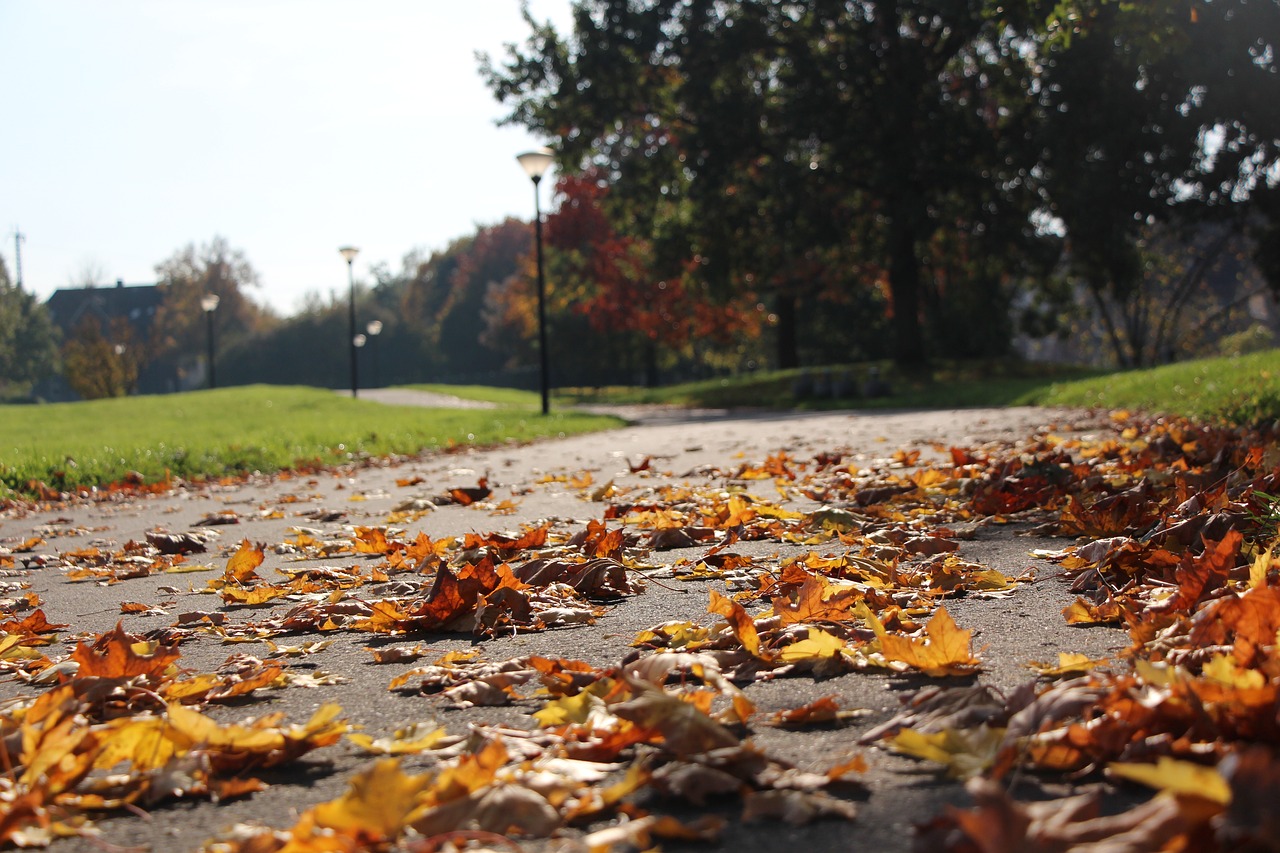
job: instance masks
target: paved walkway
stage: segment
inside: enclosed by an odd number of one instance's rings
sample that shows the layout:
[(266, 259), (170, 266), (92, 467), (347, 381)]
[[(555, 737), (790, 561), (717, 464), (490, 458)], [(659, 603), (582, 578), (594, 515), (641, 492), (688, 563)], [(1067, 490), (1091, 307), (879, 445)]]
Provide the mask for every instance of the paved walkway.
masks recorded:
[[(682, 489), (728, 488), (725, 473), (783, 451), (798, 460), (838, 452), (856, 467), (883, 464), (899, 449), (938, 459), (951, 446), (970, 447), (1050, 432), (1079, 433), (1097, 426), (1078, 412), (1016, 408), (915, 412), (733, 413), (632, 410), (648, 422), (607, 432), (498, 448), (458, 450), (343, 470), (178, 491), (168, 496), (53, 508), (19, 517), (0, 517), (0, 543), (40, 537), (45, 543), (19, 559), (9, 581), (29, 583), (51, 622), (68, 623), (64, 641), (109, 630), (120, 622), (133, 633), (162, 632), (199, 610), (236, 625), (266, 620), (295, 602), (262, 608), (225, 608), (207, 589), (242, 539), (268, 546), (260, 574), (277, 581), (281, 573), (366, 566), (370, 560), (347, 553), (321, 560), (289, 550), (290, 540), (347, 541), (355, 527), (394, 527), (393, 535), (411, 542), (420, 532), (437, 539), (550, 522), (566, 538), (602, 516), (608, 506), (590, 495), (609, 482), (638, 496)], [(532, 701), (507, 708), (449, 709), (435, 697), (388, 692), (389, 679), (413, 666), (373, 666), (369, 648), (387, 641), (356, 632), (327, 632), (328, 649), (289, 660), (291, 670), (313, 674), (316, 687), (279, 689), (249, 703), (208, 711), (224, 722), (278, 710), (292, 722), (306, 720), (322, 702), (335, 702), (373, 738), (431, 718), (455, 735), (481, 723), (529, 728)], [(134, 815), (103, 821), (104, 841), (117, 845), (148, 845), (152, 851), (191, 851), (241, 820), (287, 828), (300, 810), (341, 795), (370, 758), (346, 742), (316, 754), (315, 760), (285, 767), (267, 791), (214, 806), (205, 801), (157, 808), (151, 821)], [(763, 853), (801, 844), (812, 849), (848, 849), (851, 836), (862, 850), (905, 851), (911, 847), (911, 825), (937, 813), (945, 804), (969, 802), (959, 784), (940, 782), (917, 764), (885, 751), (871, 750), (858, 823), (820, 822), (796, 829), (777, 822), (730, 827), (718, 849)], [(1028, 680), (1026, 660), (1050, 660), (1058, 650), (1103, 656), (1126, 643), (1122, 632), (1072, 630), (1058, 613), (1072, 599), (1064, 584), (1053, 581), (1020, 586), (1006, 599), (958, 598), (947, 607), (984, 649), (981, 681), (1005, 692)], [(725, 590), (723, 581), (665, 581), (608, 608), (596, 625), (476, 641), (469, 636), (422, 635), (396, 641), (440, 652), (472, 650), (491, 662), (530, 654), (581, 659), (602, 667), (623, 660), (637, 631), (673, 620), (706, 622), (709, 589)], [(866, 716), (854, 725), (793, 732), (759, 727), (753, 741), (803, 767), (821, 767), (857, 748), (857, 735), (889, 717), (921, 681), (873, 671), (828, 679), (790, 678), (751, 684), (745, 690), (762, 709), (792, 708), (829, 695)], [(192, 574), (138, 574), (108, 583), (69, 583), (62, 556), (95, 548), (110, 554), (163, 531), (209, 535), (212, 549), (190, 561), (205, 570)], [(1018, 576), (1032, 565), (1028, 550), (1062, 543), (1016, 537), (1012, 528), (988, 525), (963, 542), (961, 555)], [(227, 647), (211, 634), (182, 643), (182, 666), (196, 673), (218, 670), (232, 654), (272, 655), (263, 643)], [(418, 391), (371, 389), (360, 397), (400, 405), (476, 406), (471, 401)], [(431, 507), (429, 500), (451, 489), (473, 486), (484, 476), (494, 493), (486, 505)], [(803, 547), (764, 541), (738, 543), (736, 550), (772, 562)], [(706, 546), (653, 554), (655, 563), (701, 558)], [(35, 689), (12, 681), (0, 684), (0, 701)], [(88, 849), (75, 839), (54, 844), (54, 853)], [(792, 493), (787, 506), (806, 512), (814, 504)], [(281, 647), (318, 639), (305, 634), (275, 640)], [(155, 607), (147, 612), (121, 614), (130, 601)], [(429, 759), (408, 759), (415, 773), (428, 769)], [(776, 500), (769, 481), (760, 482), (759, 491)]]

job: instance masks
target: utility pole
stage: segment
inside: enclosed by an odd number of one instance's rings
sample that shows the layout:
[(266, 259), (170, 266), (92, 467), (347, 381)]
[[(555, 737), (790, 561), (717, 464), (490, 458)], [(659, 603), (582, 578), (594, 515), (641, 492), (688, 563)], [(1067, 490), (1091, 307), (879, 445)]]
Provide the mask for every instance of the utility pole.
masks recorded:
[(21, 255), (21, 244), (25, 237), (15, 225), (14, 233), (15, 249), (15, 264), (16, 284), (18, 289), (22, 289), (23, 281)]

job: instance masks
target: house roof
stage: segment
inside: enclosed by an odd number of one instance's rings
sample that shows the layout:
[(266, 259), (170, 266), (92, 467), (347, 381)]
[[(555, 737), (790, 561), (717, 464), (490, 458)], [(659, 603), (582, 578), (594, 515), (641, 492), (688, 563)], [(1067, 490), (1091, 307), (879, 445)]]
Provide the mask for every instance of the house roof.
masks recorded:
[(155, 314), (162, 301), (162, 295), (156, 285), (126, 285), (119, 280), (115, 286), (70, 288), (56, 290), (45, 303), (52, 320), (65, 334), (70, 333), (85, 316), (96, 317), (101, 320), (126, 319), (136, 332), (144, 334), (149, 330)]

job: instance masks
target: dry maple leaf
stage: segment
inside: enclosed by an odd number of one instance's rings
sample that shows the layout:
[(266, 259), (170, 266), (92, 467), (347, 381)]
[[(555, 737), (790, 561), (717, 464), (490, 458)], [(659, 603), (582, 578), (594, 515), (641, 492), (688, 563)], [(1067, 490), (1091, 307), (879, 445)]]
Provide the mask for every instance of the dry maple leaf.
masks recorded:
[(676, 755), (690, 755), (739, 744), (739, 738), (723, 725), (715, 721), (703, 710), (644, 681), (624, 675), (624, 680), (631, 694), (626, 700), (609, 703), (609, 709), (615, 715), (630, 722)]
[(229, 560), (224, 572), (222, 579), (224, 583), (247, 584), (262, 580), (256, 573), (256, 569), (263, 563), (265, 558), (263, 546), (252, 544), (248, 539), (244, 539), (235, 553)]
[(124, 631), (122, 623), (118, 623), (114, 630), (100, 636), (93, 644), (79, 643), (71, 656), (71, 660), (80, 665), (77, 674), (79, 678), (94, 677), (113, 679), (126, 679), (138, 676), (145, 676), (154, 680), (163, 680), (170, 677), (170, 668), (181, 655), (176, 648), (145, 641)]
[(755, 657), (761, 657), (761, 647), (758, 633), (753, 619), (738, 602), (711, 590), (708, 611), (725, 617), (734, 635), (746, 650)]
[(864, 616), (878, 637), (884, 658), (891, 663), (903, 664), (931, 676), (967, 675), (979, 668), (981, 662), (972, 653), (970, 642), (972, 632), (959, 628), (951, 618), (945, 607), (940, 607), (926, 625), (924, 638), (906, 637), (888, 632), (876, 617), (863, 605)]

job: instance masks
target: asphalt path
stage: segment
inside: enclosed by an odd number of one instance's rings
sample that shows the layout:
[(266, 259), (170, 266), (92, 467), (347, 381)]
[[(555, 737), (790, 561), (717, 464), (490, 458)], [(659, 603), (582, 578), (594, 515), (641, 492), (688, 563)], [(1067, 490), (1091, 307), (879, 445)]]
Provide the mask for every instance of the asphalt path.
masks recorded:
[[(384, 526), (391, 512), (486, 478), (494, 494), (479, 506), (443, 505), (394, 527), (407, 539), (518, 530), (525, 524), (553, 520), (557, 529), (579, 530), (604, 511), (580, 484), (587, 473), (596, 487), (611, 481), (620, 487), (715, 483), (718, 473), (786, 451), (794, 460), (842, 452), (868, 467), (885, 464), (896, 450), (919, 450), (925, 461), (953, 446), (974, 448), (1047, 434), (1080, 435), (1106, 429), (1100, 421), (1080, 411), (1011, 408), (904, 412), (772, 413), (683, 412), (667, 409), (629, 409), (633, 424), (613, 431), (524, 445), (429, 454), (310, 474), (181, 488), (167, 495), (73, 504), (0, 514), (0, 549), (38, 537), (45, 543), (16, 557), (8, 584), (30, 583), (50, 621), (68, 624), (53, 652), (67, 653), (77, 640), (122, 625), (135, 634), (166, 628), (183, 612), (224, 609), (231, 621), (261, 620), (290, 606), (229, 610), (202, 590), (243, 540), (267, 544), (266, 561), (258, 572), (359, 563), (353, 555), (297, 563), (272, 548), (303, 529), (331, 537), (360, 526)], [(749, 734), (760, 747), (803, 768), (828, 767), (836, 757), (861, 753), (871, 767), (860, 779), (855, 822), (828, 820), (797, 827), (781, 823), (737, 823), (738, 805), (720, 801), (698, 808), (666, 803), (661, 809), (688, 817), (714, 811), (731, 822), (717, 848), (764, 852), (802, 844), (814, 850), (910, 850), (913, 827), (950, 805), (970, 802), (960, 785), (890, 751), (857, 745), (858, 736), (895, 714), (902, 700), (933, 679), (862, 671), (822, 680), (804, 677), (759, 682), (744, 688), (763, 714), (831, 695), (861, 715), (847, 725), (795, 731), (764, 727)], [(1073, 598), (1050, 564), (1032, 558), (1032, 548), (1061, 548), (1065, 541), (1028, 536), (1030, 525), (980, 525), (962, 545), (960, 555), (1017, 577), (1033, 568), (1037, 581), (1020, 585), (1006, 599), (959, 598), (946, 604), (958, 624), (973, 631), (985, 666), (976, 681), (1007, 693), (1032, 678), (1026, 662), (1053, 659), (1060, 650), (1104, 657), (1127, 645), (1123, 631), (1071, 629), (1059, 613)], [(418, 664), (372, 665), (369, 634), (334, 631), (324, 652), (291, 660), (297, 670), (317, 674), (317, 686), (261, 692), (239, 706), (211, 706), (207, 713), (225, 722), (281, 711), (291, 722), (304, 722), (322, 703), (337, 702), (350, 720), (375, 737), (429, 719), (462, 736), (473, 725), (499, 724), (528, 729), (535, 704), (451, 710), (436, 697), (387, 691), (391, 677)], [(161, 851), (195, 850), (243, 821), (286, 829), (309, 806), (338, 797), (371, 758), (344, 741), (270, 774), (268, 790), (223, 804), (180, 802), (97, 821), (105, 843)], [(492, 639), (435, 635), (398, 637), (397, 644), (421, 644), (438, 651), (473, 650), (492, 662), (533, 653), (609, 665), (622, 661), (636, 632), (672, 620), (716, 621), (707, 611), (709, 589), (725, 590), (715, 581), (660, 582), (660, 571), (643, 593), (609, 606), (597, 624)], [(114, 583), (69, 583), (58, 557), (88, 547), (116, 549), (156, 532), (204, 532), (213, 541), (202, 573), (145, 576)], [(181, 645), (181, 665), (194, 672), (213, 671), (235, 652), (269, 657), (266, 647), (226, 646), (211, 637)], [(744, 553), (778, 560), (810, 549), (757, 541), (737, 546)], [(654, 567), (706, 553), (703, 547), (652, 553)], [(38, 689), (11, 679), (0, 684), (0, 700), (30, 695)], [(153, 614), (121, 615), (126, 601), (159, 605)], [(89, 850), (83, 838), (56, 842), (53, 851)], [(811, 512), (818, 504), (793, 497), (786, 508)], [(209, 525), (218, 514), (235, 514), (236, 524)], [(431, 759), (409, 756), (406, 768), (429, 767)], [(1028, 795), (1063, 795), (1062, 788), (1043, 788)]]

